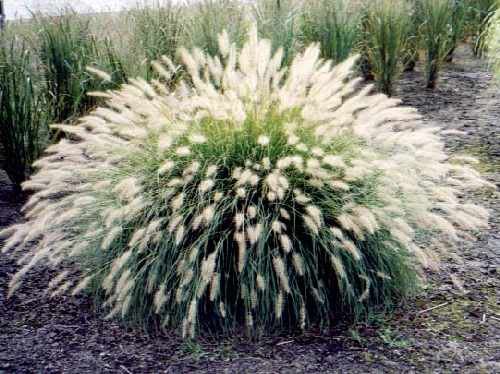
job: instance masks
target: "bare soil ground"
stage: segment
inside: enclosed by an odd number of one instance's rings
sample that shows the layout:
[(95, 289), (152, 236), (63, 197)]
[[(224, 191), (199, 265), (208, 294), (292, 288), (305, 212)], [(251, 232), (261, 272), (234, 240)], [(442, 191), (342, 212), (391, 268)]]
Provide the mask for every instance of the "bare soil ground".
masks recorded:
[[(31, 275), (22, 290), (10, 299), (5, 298), (9, 275), (15, 271), (15, 261), (0, 255), (0, 373), (40, 372), (47, 373), (86, 373), (107, 372), (140, 373), (146, 372), (187, 373), (219, 372), (224, 373), (292, 373), (427, 372), (494, 373), (500, 371), (500, 195), (497, 191), (462, 197), (481, 203), (492, 210), (491, 229), (483, 233), (472, 243), (464, 243), (458, 250), (462, 260), (450, 258), (439, 273), (430, 275), (427, 289), (403, 306), (391, 317), (374, 317), (370, 323), (327, 331), (311, 331), (299, 336), (276, 336), (253, 342), (241, 336), (219, 339), (213, 337), (194, 342), (184, 342), (171, 332), (148, 334), (138, 329), (128, 328), (117, 322), (103, 320), (103, 315), (87, 297), (50, 299), (42, 296), (49, 274), (41, 268)], [(451, 152), (472, 154), (482, 160), (478, 167), (489, 180), (500, 186), (500, 89), (494, 86), (483, 63), (472, 58), (465, 47), (458, 52), (454, 63), (446, 66), (438, 89), (433, 92), (425, 90), (420, 72), (405, 73), (397, 92), (405, 104), (417, 107), (426, 120), (444, 128), (465, 131), (467, 135), (447, 136), (446, 143)], [(22, 203), (5, 177), (0, 172), (0, 228), (21, 219), (19, 209)]]

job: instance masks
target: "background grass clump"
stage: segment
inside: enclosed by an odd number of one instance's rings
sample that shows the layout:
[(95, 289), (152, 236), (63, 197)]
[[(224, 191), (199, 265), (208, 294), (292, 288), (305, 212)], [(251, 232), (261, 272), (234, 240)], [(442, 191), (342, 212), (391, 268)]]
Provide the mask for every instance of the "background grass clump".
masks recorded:
[(300, 40), (301, 36), (300, 17), (302, 9), (300, 2), (293, 0), (258, 0), (253, 7), (253, 17), (258, 25), (258, 29), (261, 37), (266, 38), (272, 41), (272, 45), (276, 48), (280, 47), (283, 51), (283, 65), (288, 65), (299, 50), (301, 46)]
[(469, 0), (465, 2), (467, 7), (468, 31), (472, 38), (473, 51), (476, 56), (483, 56), (486, 47), (486, 32), (489, 20), (489, 19), (498, 8), (500, 4), (499, 4), (498, 0)]
[(329, 59), (337, 63), (344, 61), (352, 54), (356, 47), (360, 37), (360, 23), (361, 19), (359, 10), (352, 7), (349, 1), (343, 0), (337, 0), (333, 1), (325, 0), (311, 1), (303, 13), (302, 28), (302, 37), (306, 45), (317, 41), (320, 45), (322, 57)]
[(136, 68), (139, 74), (147, 79), (152, 78), (154, 71), (152, 67), (152, 62), (158, 59), (162, 56), (174, 56), (179, 46), (183, 41), (186, 30), (186, 15), (182, 7), (175, 5), (170, 1), (145, 3), (132, 10), (129, 15), (133, 28), (133, 39), (132, 44), (135, 48), (134, 52), (143, 58)]
[(449, 0), (419, 0), (417, 4), (417, 11), (421, 20), (420, 27), (420, 35), (421, 45), (425, 53), (425, 73), (427, 88), (434, 89), (437, 85), (440, 70), (442, 66), (453, 47), (451, 43), (455, 34), (453, 30), (454, 14), (453, 2)]
[(231, 331), (243, 324), (251, 335), (283, 328), (305, 328), (313, 324), (327, 325), (342, 318), (360, 319), (375, 309), (390, 309), (416, 289), (422, 268), (437, 266), (438, 255), (420, 239), (430, 236), (441, 238), (440, 243), (452, 243), (468, 231), (485, 227), (488, 214), (482, 207), (457, 200), (463, 189), (488, 185), (460, 158), (448, 164), (437, 130), (425, 127), (414, 110), (398, 106), (398, 101), (358, 86), (360, 79), (353, 77), (355, 57), (333, 67), (331, 61), (321, 60), (319, 47), (314, 45), (295, 55), (288, 68), (283, 66), (284, 50), (259, 37), (253, 26), (241, 50), (224, 31), (219, 38), (219, 54), (213, 57), (196, 49), (191, 53), (184, 49), (179, 54), (187, 76), (173, 87), (169, 80), (177, 69), (166, 57), (165, 66), (155, 65), (162, 79), (148, 83), (142, 79), (132, 79), (119, 90), (102, 94), (108, 101), (74, 125), (62, 124), (53, 126), (69, 136), (47, 149), (47, 155), (34, 164), (38, 171), (23, 187), (34, 192), (24, 209), (28, 220), (0, 232), (6, 240), (3, 253), (33, 244), (20, 261), (21, 268), (10, 281), (10, 295), (17, 290), (33, 266), (42, 263), (59, 271), (47, 286), (51, 295), (89, 291), (114, 316), (145, 325), (155, 322), (180, 330), (184, 336), (193, 336), (200, 330)]
[(497, 78), (500, 78), (500, 9), (497, 9), (495, 13), (491, 17), (488, 24), (486, 39), (487, 41), (487, 49), (488, 57), (494, 73)]
[(239, 45), (243, 43), (245, 35), (247, 31), (248, 23), (245, 13), (250, 10), (244, 8), (241, 2), (236, 0), (205, 0), (198, 3), (193, 3), (193, 10), (190, 14), (188, 21), (187, 38), (184, 42), (184, 46), (190, 46), (200, 48), (202, 51), (211, 55), (216, 55), (219, 51), (218, 36), (224, 29), (232, 39)]
[(0, 41), (0, 148), (3, 152), (5, 159), (2, 167), (16, 187), (20, 189), (20, 184), (28, 178), (31, 172), (31, 165), (40, 155), (48, 140), (48, 126), (50, 119), (45, 109), (48, 104), (43, 95), (37, 87), (40, 82), (34, 81), (31, 72), (33, 68), (33, 56), (26, 48), (25, 44), (14, 37), (6, 37)]
[(408, 53), (411, 53), (409, 44), (411, 29), (411, 12), (409, 3), (403, 0), (376, 0), (366, 6), (364, 11), (363, 32), (364, 33), (362, 46), (372, 73), (379, 88), (382, 92), (390, 96), (392, 95), (394, 83), (402, 71), (409, 58)]
[[(97, 105), (97, 99), (87, 94), (91, 92), (114, 87), (118, 84), (125, 82), (127, 78), (127, 73), (109, 39), (105, 39), (100, 42), (91, 32), (89, 20), (83, 19), (70, 12), (54, 18), (42, 17), (37, 20), (39, 31), (38, 50), (43, 80), (46, 84), (47, 102), (50, 103), (52, 121), (61, 123), (86, 113)], [(108, 71), (110, 76), (104, 81), (96, 79), (86, 68), (96, 66), (103, 70)]]

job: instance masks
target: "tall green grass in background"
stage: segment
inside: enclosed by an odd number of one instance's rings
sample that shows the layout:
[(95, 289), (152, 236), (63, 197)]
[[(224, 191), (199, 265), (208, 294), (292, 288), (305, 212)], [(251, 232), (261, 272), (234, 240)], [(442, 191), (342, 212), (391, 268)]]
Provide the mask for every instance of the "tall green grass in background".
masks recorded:
[[(88, 19), (70, 12), (54, 18), (42, 17), (37, 17), (37, 26), (39, 30), (39, 57), (41, 62), (44, 79), (47, 85), (48, 100), (51, 104), (53, 122), (64, 122), (87, 112), (97, 104), (96, 98), (88, 95), (89, 92), (110, 88), (126, 81), (127, 73), (119, 57), (115, 52), (110, 39), (99, 40), (92, 34)], [(96, 79), (86, 70), (90, 66), (94, 66), (110, 73), (110, 79), (104, 81)]]
[(135, 70), (147, 79), (151, 78), (154, 72), (150, 64), (164, 55), (173, 58), (184, 36), (186, 27), (186, 17), (182, 7), (173, 4), (172, 1), (158, 1), (153, 3), (144, 3), (142, 7), (137, 7), (130, 12), (131, 20), (134, 26), (133, 31), (134, 52), (136, 52), (141, 59), (137, 65)]
[(51, 103), (53, 120), (57, 122), (63, 122), (77, 115), (81, 114), (91, 107), (90, 99), (85, 95), (88, 91), (90, 78), (86, 70), (87, 66), (92, 64), (96, 46), (90, 34), (89, 21), (74, 14), (66, 14), (57, 18), (38, 17), (37, 22), (40, 29), (39, 40), (39, 52), (45, 81), (47, 85), (48, 98)]
[(485, 41), (487, 25), (490, 17), (499, 6), (498, 0), (465, 0), (467, 3), (467, 12), (469, 31), (472, 36), (474, 54), (477, 56), (482, 56), (486, 46)]
[(491, 17), (489, 21), (487, 31), (487, 35), (488, 57), (493, 70), (496, 77), (500, 80), (500, 8), (497, 8), (495, 12)]
[(422, 21), (419, 31), (421, 43), (421, 47), (425, 52), (425, 73), (427, 88), (432, 89), (436, 87), (440, 71), (443, 64), (451, 49), (450, 39), (452, 41), (453, 19), (453, 3), (449, 0), (419, 0), (417, 4), (419, 15)]
[(48, 135), (48, 124), (49, 118), (46, 110), (47, 104), (44, 95), (41, 95), (30, 73), (33, 68), (33, 58), (30, 52), (26, 50), (26, 45), (15, 39), (2, 39), (0, 43), (0, 143), (5, 160), (2, 166), (13, 183), (19, 188), (20, 184), (30, 175), (31, 164), (38, 158), (47, 143)]
[(196, 47), (207, 53), (214, 55), (219, 52), (218, 41), (219, 35), (224, 29), (236, 44), (241, 46), (248, 27), (245, 10), (241, 2), (237, 0), (204, 0), (193, 4), (187, 19), (188, 24), (186, 38), (184, 42), (184, 47)]
[(309, 44), (315, 42), (319, 42), (321, 47), (322, 57), (330, 59), (337, 63), (346, 59), (352, 52), (359, 40), (360, 22), (361, 20), (359, 12), (355, 12), (349, 1), (345, 0), (318, 0), (316, 1), (311, 1), (304, 10), (302, 30), (304, 44)]
[(364, 32), (362, 45), (363, 49), (367, 55), (377, 85), (381, 91), (390, 96), (392, 95), (394, 83), (402, 71), (406, 60), (407, 46), (411, 29), (410, 6), (405, 0), (377, 0), (368, 5), (365, 11)]
[(300, 35), (301, 33), (300, 20), (301, 13), (303, 9), (297, 1), (291, 0), (258, 0), (254, 8), (254, 16), (257, 23), (260, 36), (271, 41), (273, 48), (283, 48), (283, 64), (288, 65), (300, 48)]
[(465, 0), (454, 0), (452, 4), (453, 9), (451, 26), (452, 26), (451, 32), (450, 45), (450, 49), (447, 56), (447, 62), (451, 62), (453, 59), (453, 54), (460, 41), (465, 37), (466, 18), (467, 10), (467, 5)]
[(410, 8), (410, 21), (408, 33), (407, 38), (405, 45), (404, 61), (403, 62), (405, 72), (415, 71), (414, 70), (419, 59), (419, 45), (418, 40), (419, 26), (419, 22), (416, 11), (415, 6), (412, 5)]

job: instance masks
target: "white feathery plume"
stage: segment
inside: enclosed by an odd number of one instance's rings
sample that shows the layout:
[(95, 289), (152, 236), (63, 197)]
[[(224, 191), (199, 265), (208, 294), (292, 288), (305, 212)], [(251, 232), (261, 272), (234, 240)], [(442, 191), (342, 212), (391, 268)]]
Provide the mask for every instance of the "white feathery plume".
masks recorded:
[(73, 296), (77, 295), (78, 294), (82, 291), (87, 288), (90, 283), (94, 278), (96, 276), (92, 275), (88, 275), (90, 276), (87, 276), (80, 281), (73, 290), (71, 294)]
[(113, 279), (115, 278), (118, 273), (128, 261), (131, 257), (133, 253), (132, 250), (129, 250), (125, 252), (113, 262), (110, 271), (109, 269), (108, 275), (103, 281), (102, 285), (103, 289), (104, 289), (109, 292), (111, 291)]
[(119, 236), (122, 231), (122, 228), (117, 226), (110, 230), (103, 240), (101, 244), (101, 250), (105, 250), (109, 249), (114, 240)]
[(213, 276), (211, 280), (210, 287), (210, 297), (209, 297), (212, 302), (218, 297), (220, 290), (220, 273), (216, 272)]
[(300, 276), (302, 276), (305, 274), (304, 263), (303, 258), (299, 253), (295, 252), (292, 256), (292, 262), (295, 269)]
[(173, 145), (174, 141), (170, 135), (168, 134), (161, 134), (158, 139), (158, 149), (162, 152), (166, 151), (167, 150)]
[(254, 219), (257, 215), (257, 208), (253, 205), (252, 205), (247, 208), (247, 214), (250, 219)]
[(345, 271), (344, 266), (341, 259), (337, 256), (335, 255), (331, 255), (331, 259), (332, 265), (335, 270), (336, 273), (339, 278), (345, 278), (346, 274)]
[(303, 217), (302, 218), (305, 224), (308, 229), (312, 234), (317, 235), (319, 234), (319, 228), (314, 219), (307, 215), (303, 215)]
[(286, 293), (290, 293), (291, 292), (289, 284), (288, 277), (286, 270), (285, 264), (282, 257), (278, 256), (274, 256), (272, 262), (273, 260), (273, 266), (279, 281), (281, 287)]
[(238, 269), (239, 273), (242, 273), (245, 267), (246, 262), (247, 258), (247, 249), (245, 237), (244, 233), (240, 232), (237, 232), (234, 234), (234, 238), (237, 244), (238, 248)]
[(206, 142), (207, 140), (205, 136), (200, 134), (195, 134), (197, 133), (190, 135), (189, 139), (192, 143), (197, 144), (202, 144)]
[(358, 299), (359, 302), (363, 302), (364, 301), (368, 298), (370, 289), (371, 282), (369, 278), (368, 277), (364, 275), (360, 275), (360, 278), (364, 280), (366, 285), (365, 284), (365, 289)]
[(214, 193), (213, 198), (214, 202), (218, 202), (221, 201), (224, 196), (224, 194), (223, 193), (218, 191)]
[(180, 193), (176, 197), (175, 196), (171, 202), (171, 207), (174, 212), (180, 209), (182, 206), (184, 202), (184, 193)]
[(247, 227), (247, 236), (249, 241), (251, 245), (254, 245), (259, 239), (262, 233), (263, 227), (263, 225), (259, 223), (255, 225)]
[(352, 256), (357, 261), (361, 260), (361, 254), (359, 250), (354, 243), (350, 240), (345, 239), (341, 239), (341, 247), (348, 251)]
[(283, 234), (279, 236), (280, 243), (282, 248), (285, 253), (290, 253), (292, 249), (292, 243), (288, 235), (284, 234)]
[(244, 214), (240, 212), (241, 213), (236, 213), (234, 217), (234, 221), (236, 230), (240, 230), (243, 225), (245, 220), (245, 216)]
[(200, 186), (199, 184), (198, 190), (203, 194), (209, 191), (214, 187), (215, 183), (212, 179), (206, 179), (202, 181), (201, 180)]
[(256, 281), (257, 287), (259, 290), (264, 291), (266, 288), (266, 283), (264, 277), (260, 274), (258, 273), (256, 277)]
[(208, 226), (212, 221), (215, 215), (215, 207), (214, 205), (210, 205), (203, 209), (203, 210), (201, 214), (206, 225)]
[(161, 175), (163, 175), (169, 172), (174, 168), (175, 164), (172, 160), (165, 160), (162, 164), (158, 170), (158, 174)]
[(258, 137), (257, 142), (259, 145), (263, 146), (267, 146), (269, 144), (270, 140), (268, 136), (262, 135)]
[(201, 278), (197, 293), (198, 297), (202, 296), (206, 290), (206, 289), (211, 281), (214, 274), (218, 252), (214, 251), (202, 262), (201, 269)]
[(322, 214), (319, 208), (313, 205), (310, 205), (306, 206), (305, 210), (309, 216), (313, 220), (316, 225), (316, 226), (321, 227), (322, 225)]
[(191, 151), (189, 147), (185, 146), (181, 146), (176, 149), (176, 155), (181, 156), (189, 156), (191, 153)]
[(211, 165), (207, 168), (206, 173), (206, 178), (211, 178), (216, 174), (218, 169), (217, 165)]
[(184, 238), (185, 233), (185, 229), (184, 225), (181, 225), (177, 227), (175, 234), (175, 245), (178, 246), (179, 246)]
[(141, 229), (137, 229), (132, 236), (132, 237), (129, 242), (129, 247), (135, 247), (144, 237), (146, 233), (146, 228), (139, 228)]
[(282, 208), (280, 208), (280, 214), (282, 218), (286, 220), (290, 220), (291, 218), (290, 214), (289, 213), (286, 209)]
[(271, 225), (271, 228), (273, 232), (277, 234), (281, 234), (283, 229), (286, 227), (283, 223), (278, 220), (274, 220)]
[(106, 82), (112, 82), (112, 78), (111, 75), (99, 69), (89, 66), (86, 69), (88, 72), (94, 75), (100, 79)]

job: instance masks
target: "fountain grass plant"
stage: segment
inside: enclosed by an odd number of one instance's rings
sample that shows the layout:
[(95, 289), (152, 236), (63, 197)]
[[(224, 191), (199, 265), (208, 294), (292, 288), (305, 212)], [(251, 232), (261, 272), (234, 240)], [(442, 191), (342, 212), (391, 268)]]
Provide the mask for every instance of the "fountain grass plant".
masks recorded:
[(55, 297), (65, 292), (76, 294), (85, 290), (96, 296), (112, 316), (147, 325), (154, 321), (179, 329), (186, 338), (208, 329), (231, 331), (243, 324), (251, 334), (320, 324), (324, 326), (344, 318), (359, 320), (375, 309), (390, 310), (418, 288), (424, 268), (437, 266), (439, 254), (468, 233), (487, 226), (487, 210), (459, 199), (464, 190), (482, 188), (488, 184), (467, 164), (475, 160), (463, 156), (450, 163), (437, 128), (424, 125), (414, 109), (399, 106), (399, 101), (374, 93), (354, 76), (355, 56), (333, 67), (332, 61), (321, 59), (317, 44), (294, 56), (289, 68), (282, 68), (283, 49), (273, 50), (270, 40), (260, 39), (254, 26), (241, 50), (224, 32), (219, 39), (219, 55), (209, 56), (198, 49), (179, 52), (188, 76), (173, 89), (166, 83), (178, 69), (164, 57), (165, 65), (155, 64), (163, 80), (131, 80), (119, 90), (104, 92), (107, 103), (73, 125), (54, 125), (69, 136), (49, 148), (45, 157), (34, 163), (39, 171), (23, 187), (34, 192), (24, 208), (27, 220), (0, 232), (0, 237), (6, 238), (3, 253), (18, 253), (29, 246), (18, 262), (21, 267), (9, 283), (11, 297), (34, 266), (40, 263), (57, 270), (46, 291)]

